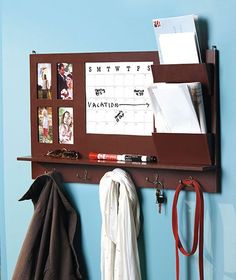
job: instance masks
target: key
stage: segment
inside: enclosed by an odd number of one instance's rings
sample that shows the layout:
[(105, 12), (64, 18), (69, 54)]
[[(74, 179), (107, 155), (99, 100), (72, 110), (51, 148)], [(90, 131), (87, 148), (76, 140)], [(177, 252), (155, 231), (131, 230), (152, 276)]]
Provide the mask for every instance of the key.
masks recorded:
[(162, 204), (165, 202), (166, 198), (165, 198), (163, 190), (157, 189), (156, 192), (156, 203), (158, 204), (159, 212), (160, 214), (161, 212)]

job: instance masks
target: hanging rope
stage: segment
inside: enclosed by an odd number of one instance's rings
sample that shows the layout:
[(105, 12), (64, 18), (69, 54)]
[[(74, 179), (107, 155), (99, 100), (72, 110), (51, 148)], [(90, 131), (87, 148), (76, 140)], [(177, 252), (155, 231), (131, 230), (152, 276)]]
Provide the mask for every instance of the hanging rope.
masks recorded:
[[(204, 228), (204, 203), (203, 194), (201, 188), (199, 184), (196, 180), (192, 179), (187, 179), (180, 182), (176, 189), (173, 202), (172, 211), (172, 226), (173, 234), (175, 239), (176, 257), (176, 280), (179, 280), (179, 275), (180, 271), (179, 266), (179, 249), (184, 256), (190, 256), (194, 254), (199, 247), (199, 279), (204, 280), (203, 256), (203, 248), (204, 238), (203, 234)], [(178, 217), (177, 204), (179, 195), (181, 190), (187, 186), (192, 186), (196, 193), (196, 204), (195, 209), (194, 228), (194, 232), (192, 248), (189, 253), (183, 246), (179, 236), (178, 221)]]

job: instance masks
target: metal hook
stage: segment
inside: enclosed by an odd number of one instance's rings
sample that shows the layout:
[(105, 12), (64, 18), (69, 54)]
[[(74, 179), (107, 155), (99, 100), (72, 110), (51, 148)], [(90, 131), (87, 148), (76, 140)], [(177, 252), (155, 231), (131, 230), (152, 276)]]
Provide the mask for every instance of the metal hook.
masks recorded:
[(79, 174), (79, 171), (76, 175), (76, 177), (80, 179), (81, 180), (82, 180), (86, 181), (92, 179), (88, 176), (88, 172), (85, 168), (84, 173), (85, 174), (81, 177)]
[(150, 177), (146, 177), (146, 181), (153, 184), (157, 189), (158, 185), (160, 185), (162, 189), (163, 188), (164, 188), (163, 184), (159, 179), (159, 174), (157, 174), (156, 173), (155, 178), (152, 182), (149, 178)]
[[(189, 187), (193, 187), (192, 184), (184, 184), (184, 186)], [(194, 177), (190, 176), (189, 175), (188, 180), (193, 180), (193, 178)], [(180, 184), (183, 184), (183, 180), (181, 178), (179, 181)]]
[(56, 170), (56, 168), (52, 168), (52, 170), (51, 171), (46, 169), (44, 172), (44, 174), (46, 174), (50, 172), (55, 172)]

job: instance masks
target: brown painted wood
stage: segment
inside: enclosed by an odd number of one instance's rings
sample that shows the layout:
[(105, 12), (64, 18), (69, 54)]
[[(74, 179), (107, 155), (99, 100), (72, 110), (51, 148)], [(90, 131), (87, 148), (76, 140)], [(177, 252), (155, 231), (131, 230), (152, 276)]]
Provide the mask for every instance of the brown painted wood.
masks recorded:
[[(19, 157), (18, 160), (29, 161), (32, 165), (32, 179), (46, 172), (56, 170), (62, 173), (65, 182), (73, 182), (98, 184), (104, 173), (117, 167), (125, 169), (131, 176), (138, 187), (154, 187), (153, 181), (157, 175), (167, 189), (174, 189), (180, 180), (191, 176), (199, 181), (206, 192), (216, 192), (220, 190), (220, 159), (219, 126), (218, 67), (218, 50), (206, 50), (206, 63), (192, 65), (159, 65), (158, 52), (127, 52), (105, 53), (83, 53), (61, 54), (30, 54), (31, 136), (31, 157)], [(84, 66), (85, 62), (107, 62), (125, 61), (154, 61), (153, 72), (155, 81), (176, 82), (201, 81), (204, 89), (204, 99), (207, 115), (208, 134), (191, 136), (166, 135), (140, 136), (86, 134), (86, 103)], [(92, 151), (104, 153), (123, 154), (128, 153), (133, 154), (158, 155), (158, 147), (162, 145), (160, 152), (160, 161), (156, 164), (125, 163), (115, 162), (93, 161), (88, 160), (88, 153)], [(74, 99), (68, 101), (56, 99), (57, 86), (56, 77), (57, 72), (56, 65), (60, 62), (73, 63)], [(58, 126), (57, 113), (58, 107), (67, 107), (73, 107), (74, 115), (74, 145), (64, 145), (58, 144)], [(38, 132), (37, 113), (38, 107), (51, 106), (53, 111), (53, 131), (54, 139), (53, 144), (38, 143)], [(52, 63), (52, 100), (37, 99), (37, 63)], [(163, 144), (179, 141), (179, 136), (182, 142), (187, 141), (193, 136), (193, 148), (200, 140), (204, 146), (199, 160), (194, 152), (188, 154), (187, 159), (181, 156), (185, 147), (183, 143), (181, 152), (173, 157), (173, 151), (168, 153), (168, 144), (164, 150)], [(80, 160), (53, 159), (43, 156), (50, 150), (59, 149), (63, 147), (80, 152), (81, 156)]]

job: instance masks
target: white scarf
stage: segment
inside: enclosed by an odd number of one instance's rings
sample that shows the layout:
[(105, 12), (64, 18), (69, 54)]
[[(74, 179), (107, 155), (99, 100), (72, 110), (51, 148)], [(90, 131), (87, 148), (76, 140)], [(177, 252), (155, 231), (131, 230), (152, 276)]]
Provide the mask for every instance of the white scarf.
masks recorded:
[(140, 226), (140, 220), (139, 222), (140, 212), (139, 203), (135, 187), (131, 179), (127, 173), (121, 169), (117, 168), (112, 171), (108, 172), (101, 178), (99, 191), (100, 193), (100, 205), (102, 216), (101, 250), (101, 268), (102, 280), (140, 280), (141, 277), (137, 242)]

